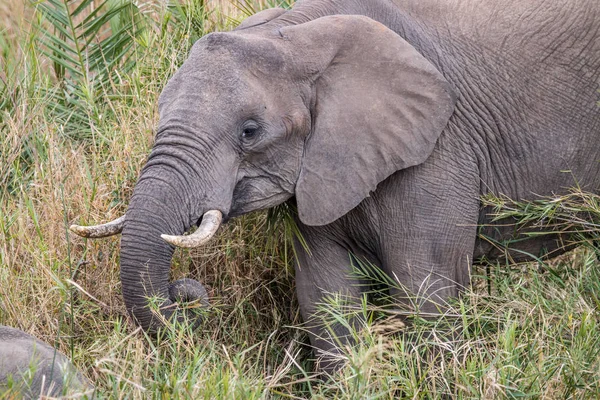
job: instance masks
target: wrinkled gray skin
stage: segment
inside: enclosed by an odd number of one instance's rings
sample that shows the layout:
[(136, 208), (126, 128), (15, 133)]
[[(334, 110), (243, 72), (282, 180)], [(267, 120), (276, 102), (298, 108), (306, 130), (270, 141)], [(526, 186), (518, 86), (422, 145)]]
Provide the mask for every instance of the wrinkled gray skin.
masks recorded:
[[(325, 294), (339, 292), (358, 297), (365, 288), (350, 275), (349, 253), (379, 267), (420, 298), (421, 312), (439, 312), (437, 305), (468, 285), (470, 265), (482, 257), (496, 259), (504, 254), (478, 236), (478, 224), (489, 223), (486, 210), (480, 206), (480, 196), (490, 192), (524, 200), (564, 192), (576, 183), (595, 192), (600, 181), (600, 113), (597, 105), (600, 74), (600, 3), (596, 0), (506, 0), (498, 3), (486, 0), (300, 0), (291, 11), (271, 10), (253, 17), (235, 32), (209, 34), (194, 45), (187, 60), (166, 86), (159, 100), (160, 121), (154, 146), (131, 199), (121, 243), (121, 275), (126, 306), (145, 329), (154, 330), (159, 323), (146, 306), (146, 296), (169, 298), (169, 267), (174, 248), (161, 240), (160, 234), (180, 235), (197, 223), (205, 211), (216, 208), (229, 218), (289, 201), (297, 203), (299, 227), (310, 248), (310, 255), (298, 244), (297, 294), (304, 318), (308, 320)], [(514, 260), (558, 248), (557, 237), (515, 244)], [(315, 323), (311, 340), (316, 349), (335, 352), (335, 346), (317, 337), (324, 331)], [(511, 237), (513, 231), (499, 227), (483, 232), (498, 241)], [(392, 291), (402, 303), (404, 294)]]
[(8, 380), (12, 378), (13, 384), (11, 388), (15, 394), (15, 388), (19, 387), (21, 395), (25, 398), (37, 399), (42, 395), (47, 396), (58, 397), (64, 394), (65, 384), (70, 392), (82, 392), (87, 390), (90, 399), (93, 388), (86, 378), (78, 372), (64, 355), (45, 343), (17, 329), (0, 325), (0, 397), (8, 388)]

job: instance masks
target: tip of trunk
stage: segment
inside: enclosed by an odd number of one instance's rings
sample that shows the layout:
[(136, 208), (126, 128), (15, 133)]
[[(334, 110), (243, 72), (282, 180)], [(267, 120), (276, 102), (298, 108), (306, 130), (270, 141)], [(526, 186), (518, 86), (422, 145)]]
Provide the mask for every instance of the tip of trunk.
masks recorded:
[(171, 283), (168, 291), (169, 295), (169, 299), (152, 299), (146, 298), (146, 306), (136, 306), (128, 308), (133, 319), (148, 333), (154, 336), (158, 335), (161, 330), (171, 324), (179, 324), (191, 327), (192, 330), (197, 329), (203, 322), (210, 304), (207, 292), (203, 285), (197, 281), (189, 278), (184, 278)]

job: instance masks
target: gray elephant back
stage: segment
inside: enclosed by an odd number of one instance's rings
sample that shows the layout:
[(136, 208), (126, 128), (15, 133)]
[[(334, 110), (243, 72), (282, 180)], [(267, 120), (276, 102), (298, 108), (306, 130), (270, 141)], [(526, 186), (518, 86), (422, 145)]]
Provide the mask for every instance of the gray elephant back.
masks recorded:
[(65, 355), (47, 344), (17, 329), (0, 325), (0, 397), (7, 392), (27, 398), (38, 398), (42, 395), (56, 397), (65, 394), (66, 388), (70, 391), (81, 391), (93, 388), (86, 378), (78, 372)]

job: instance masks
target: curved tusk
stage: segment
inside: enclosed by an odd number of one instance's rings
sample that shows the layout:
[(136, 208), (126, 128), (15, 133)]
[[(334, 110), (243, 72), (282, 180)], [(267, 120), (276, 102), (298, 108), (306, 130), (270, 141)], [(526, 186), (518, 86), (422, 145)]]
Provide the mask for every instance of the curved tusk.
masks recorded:
[(189, 248), (197, 247), (206, 243), (209, 241), (218, 229), (222, 220), (222, 213), (218, 210), (210, 210), (203, 214), (202, 221), (198, 229), (194, 233), (187, 236), (173, 236), (164, 234), (160, 235), (162, 239), (171, 244), (178, 247)]
[(125, 221), (125, 215), (110, 222), (101, 225), (89, 226), (71, 225), (69, 229), (76, 234), (82, 237), (89, 238), (101, 238), (116, 235), (122, 232)]

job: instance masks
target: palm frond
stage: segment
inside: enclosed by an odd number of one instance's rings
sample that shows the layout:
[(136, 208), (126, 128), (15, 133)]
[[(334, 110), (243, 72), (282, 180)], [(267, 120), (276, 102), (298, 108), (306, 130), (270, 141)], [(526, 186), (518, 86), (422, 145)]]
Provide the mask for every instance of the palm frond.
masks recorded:
[(175, 28), (186, 33), (190, 46), (208, 32), (207, 24), (211, 10), (208, 9), (206, 0), (181, 0), (177, 1), (169, 2), (168, 6), (168, 10), (170, 14), (169, 19), (170, 24)]
[(59, 120), (68, 135), (79, 138), (88, 137), (93, 125), (100, 113), (98, 109), (114, 91), (116, 83), (120, 82), (119, 75), (131, 69), (135, 63), (134, 48), (137, 38), (145, 28), (144, 17), (133, 0), (45, 0), (37, 3), (36, 8), (42, 17), (40, 22), (42, 52), (52, 63), (54, 75), (61, 89), (52, 92), (54, 101), (50, 109), (54, 118)]

